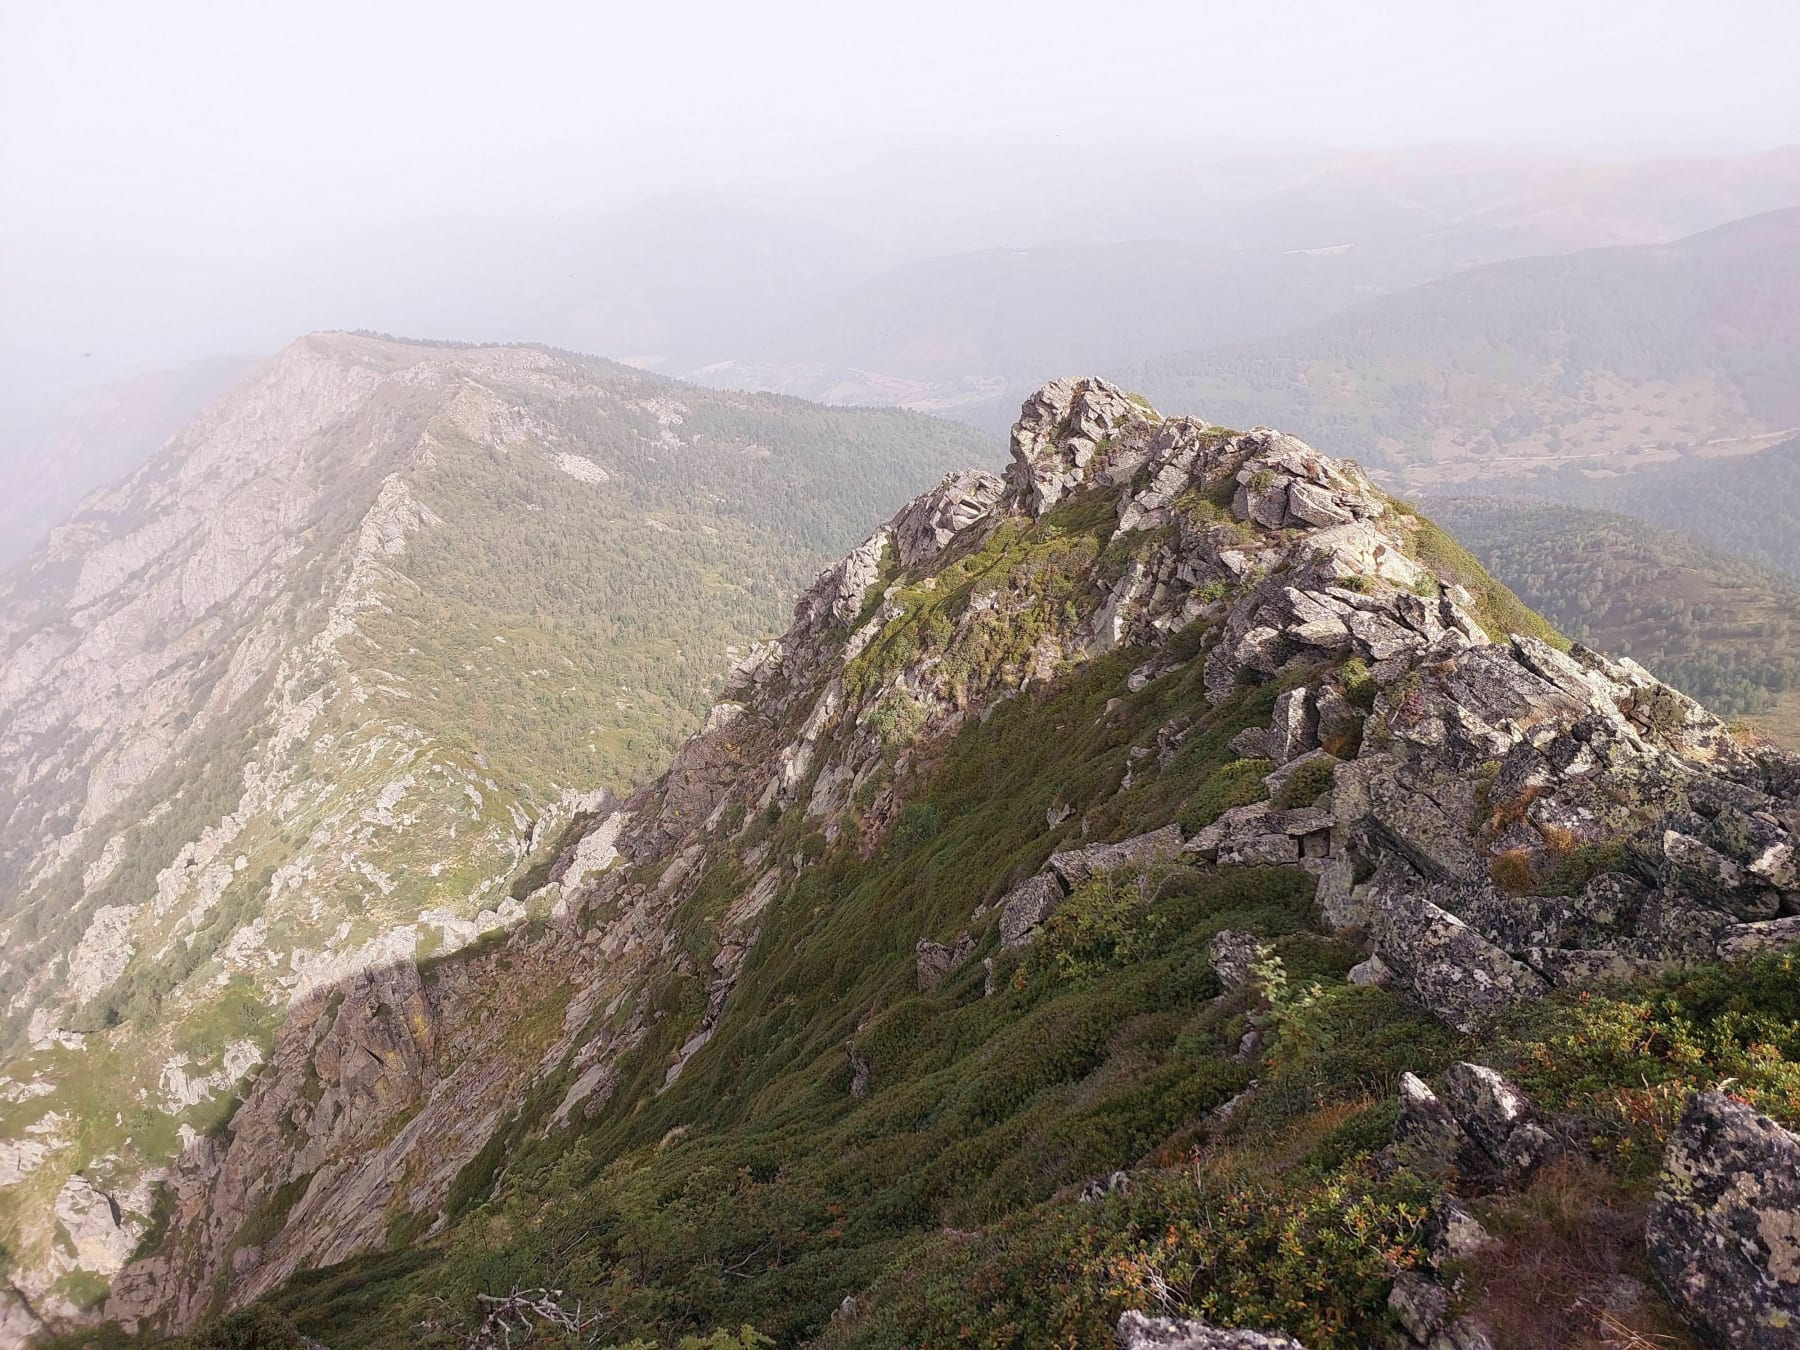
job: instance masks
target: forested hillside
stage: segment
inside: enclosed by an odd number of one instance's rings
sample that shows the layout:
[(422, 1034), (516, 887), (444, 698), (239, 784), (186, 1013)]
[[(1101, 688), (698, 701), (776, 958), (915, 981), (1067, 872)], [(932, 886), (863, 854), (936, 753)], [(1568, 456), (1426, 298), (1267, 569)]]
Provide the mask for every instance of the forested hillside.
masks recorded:
[(1596, 476), (1568, 470), (1521, 483), (1521, 488), (1542, 499), (1616, 512), (1694, 534), (1715, 548), (1800, 578), (1800, 438), (1786, 440), (1753, 454), (1645, 467), (1634, 472)]

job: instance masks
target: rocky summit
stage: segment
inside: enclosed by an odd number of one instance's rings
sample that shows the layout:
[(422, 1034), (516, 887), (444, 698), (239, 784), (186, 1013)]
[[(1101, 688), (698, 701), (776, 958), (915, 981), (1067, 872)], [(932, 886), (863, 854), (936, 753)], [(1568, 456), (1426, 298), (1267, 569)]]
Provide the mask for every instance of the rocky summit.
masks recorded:
[(518, 887), (519, 921), (436, 959), (401, 950), (301, 992), (224, 1126), (188, 1141), (147, 1206), (158, 1221), (111, 1283), (103, 1316), (146, 1340), (232, 1318), (331, 1346), (500, 1345), (501, 1324), (603, 1344), (1033, 1345), (1228, 1346), (1787, 1344), (1796, 1311), (1791, 1127), (1799, 1123), (1800, 760), (1733, 730), (1641, 667), (1564, 641), (1429, 521), (1346, 462), (1280, 433), (1167, 417), (1100, 379), (1050, 383), (1022, 408), (1005, 474), (954, 473), (893, 516), (802, 593), (786, 634), (750, 648), (661, 778), (588, 814)]

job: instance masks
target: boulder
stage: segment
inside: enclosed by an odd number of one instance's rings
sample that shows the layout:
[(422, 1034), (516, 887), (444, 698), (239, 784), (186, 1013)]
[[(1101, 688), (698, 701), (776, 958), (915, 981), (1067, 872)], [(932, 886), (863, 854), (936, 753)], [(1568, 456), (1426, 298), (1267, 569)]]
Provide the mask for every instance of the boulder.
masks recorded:
[(27, 1344), (30, 1338), (45, 1330), (44, 1324), (23, 1297), (8, 1285), (0, 1284), (0, 1345), (17, 1346)]
[(1214, 936), (1209, 947), (1209, 964), (1226, 990), (1235, 990), (1249, 983), (1254, 965), (1262, 950), (1262, 943), (1251, 933), (1234, 930), (1223, 930)]
[(925, 993), (938, 987), (947, 976), (967, 961), (976, 946), (973, 936), (963, 932), (952, 947), (923, 939), (916, 944), (916, 973), (917, 987)]
[(1446, 1194), (1438, 1200), (1427, 1223), (1428, 1260), (1435, 1269), (1498, 1249), (1502, 1244), (1455, 1195)]
[(1282, 1333), (1269, 1333), (1245, 1330), (1222, 1330), (1196, 1320), (1181, 1320), (1152, 1316), (1133, 1310), (1122, 1314), (1118, 1326), (1118, 1345), (1121, 1350), (1305, 1350), (1300, 1342)]
[(848, 1042), (846, 1048), (851, 1073), (850, 1094), (854, 1100), (863, 1100), (869, 1095), (872, 1067), (866, 1055), (854, 1042)]
[(1322, 527), (1350, 523), (1354, 518), (1352, 512), (1340, 503), (1324, 488), (1301, 480), (1289, 483), (1286, 506), (1288, 515), (1300, 524)]
[(1660, 959), (1641, 957), (1608, 948), (1587, 949), (1532, 947), (1523, 953), (1528, 963), (1558, 987), (1590, 988), (1653, 976), (1666, 967)]
[(1317, 747), (1318, 743), (1317, 717), (1309, 705), (1309, 691), (1303, 687), (1287, 691), (1277, 697), (1266, 742), (1269, 756), (1279, 764), (1284, 764)]
[(1481, 936), (1465, 922), (1411, 890), (1383, 889), (1370, 899), (1370, 923), (1380, 955), (1402, 984), (1425, 1008), (1461, 1032), (1472, 1032), (1521, 997), (1540, 997), (1550, 989), (1544, 978)]
[(1065, 899), (1067, 892), (1058, 877), (1051, 873), (1041, 873), (1014, 887), (1001, 901), (1000, 935), (1002, 949), (1018, 948), (1028, 942), (1037, 928)]
[[(1211, 824), (1202, 828), (1184, 847), (1184, 851), (1221, 865), (1290, 865), (1304, 856), (1322, 855), (1328, 851), (1328, 835), (1334, 823), (1330, 814), (1307, 807), (1285, 812), (1273, 811), (1266, 802), (1230, 809)], [(1319, 839), (1319, 849), (1308, 853), (1304, 841)]]
[(1419, 1343), (1427, 1343), (1433, 1335), (1447, 1320), (1450, 1304), (1450, 1294), (1435, 1282), (1415, 1272), (1403, 1271), (1396, 1277), (1388, 1298), (1388, 1307), (1408, 1333)]
[(1317, 735), (1320, 745), (1329, 752), (1340, 757), (1347, 756), (1359, 742), (1364, 715), (1335, 685), (1327, 684), (1321, 688), (1315, 701), (1317, 721)]
[(1774, 919), (1780, 908), (1779, 895), (1769, 887), (1761, 885), (1738, 864), (1703, 841), (1675, 830), (1666, 830), (1662, 842), (1664, 864), (1661, 880), (1665, 890), (1689, 895), (1702, 904), (1746, 920)]
[(1239, 757), (1256, 759), (1270, 757), (1269, 736), (1266, 728), (1252, 726), (1236, 734), (1230, 743), (1231, 748)]
[(1715, 1090), (1695, 1094), (1688, 1102), (1668, 1146), (1649, 1216), (1646, 1237), (1651, 1264), (1676, 1302), (1694, 1322), (1722, 1344), (1749, 1350), (1790, 1350), (1800, 1342), (1800, 1138), (1768, 1118)]
[(1129, 1173), (1123, 1170), (1116, 1170), (1105, 1178), (1091, 1178), (1083, 1184), (1077, 1200), (1082, 1203), (1095, 1203), (1110, 1195), (1128, 1192), (1131, 1184)]
[(1733, 958), (1800, 943), (1800, 916), (1790, 916), (1763, 922), (1736, 924), (1727, 929), (1719, 942), (1719, 952), (1722, 957)]
[(1423, 1080), (1408, 1071), (1401, 1075), (1399, 1086), (1400, 1113), (1393, 1128), (1393, 1157), (1400, 1165), (1425, 1175), (1445, 1176), (1456, 1170), (1472, 1153), (1473, 1145), (1449, 1109)]

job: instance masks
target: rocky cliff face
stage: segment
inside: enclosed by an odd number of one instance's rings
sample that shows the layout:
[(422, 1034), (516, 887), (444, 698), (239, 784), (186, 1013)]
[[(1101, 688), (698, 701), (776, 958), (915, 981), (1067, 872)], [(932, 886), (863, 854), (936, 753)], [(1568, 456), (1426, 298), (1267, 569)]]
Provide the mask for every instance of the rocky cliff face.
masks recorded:
[[(413, 964), (525, 920), (521, 871), (549, 863), (569, 819), (600, 810), (695, 725), (728, 658), (780, 612), (783, 568), (804, 576), (862, 520), (937, 474), (966, 439), (897, 415), (854, 415), (681, 389), (608, 364), (533, 348), (463, 348), (324, 334), (297, 342), (196, 421), (132, 477), (91, 497), (40, 553), (0, 581), (0, 1050), (0, 1230), (28, 1318), (78, 1319), (156, 1221), (154, 1181), (185, 1147), (199, 1154), (276, 1038), (391, 1005), (405, 1007), (392, 1045), (341, 1029), (330, 1071), (345, 1094), (312, 1099), (314, 1128), (342, 1140), (419, 1095), (432, 1019)], [(786, 483), (867, 455), (884, 461), (838, 501), (794, 510)], [(410, 971), (414, 1002), (386, 979)], [(335, 1004), (358, 978), (376, 991)]]
[[(931, 792), (951, 772), (1005, 775), (1005, 764), (957, 768), (957, 747), (997, 718), (1085, 678), (1108, 693), (1092, 734), (1060, 712), (1039, 738), (1121, 732), (1106, 761), (1019, 801), (1030, 844), (994, 860), (961, 834), (939, 857), (977, 856), (970, 890), (933, 893), (941, 929), (884, 934), (918, 989), (1000, 1000), (1046, 944), (1063, 954), (1112, 878), (1300, 876), (1330, 941), (1356, 948), (1355, 983), (1383, 987), (1465, 1035), (1480, 1036), (1522, 1002), (1784, 944), (1800, 935), (1800, 760), (1736, 739), (1715, 718), (1635, 665), (1562, 643), (1438, 532), (1347, 463), (1266, 428), (1243, 433), (1160, 415), (1100, 380), (1049, 384), (1024, 405), (1006, 475), (955, 474), (903, 509), (803, 593), (784, 637), (752, 649), (664, 776), (596, 817), (523, 903), (535, 917), (496, 943), (423, 968), (410, 950), (307, 993), (290, 1014), (227, 1133), (190, 1143), (170, 1176), (173, 1211), (161, 1246), (114, 1281), (109, 1315), (170, 1328), (277, 1290), (297, 1272), (455, 1231), (476, 1204), (508, 1192), (508, 1159), (684, 1098), (684, 1077), (718, 1074), (716, 1042), (747, 1072), (739, 1026), (772, 1015), (760, 983), (766, 928), (801, 904), (821, 923), (835, 882), (940, 829)], [(875, 1109), (885, 1072), (874, 1024), (895, 990), (822, 1016), (854, 1019), (841, 1109)], [(1257, 937), (1221, 933), (1211, 958), (1224, 999), (1271, 987)], [(1265, 1034), (1254, 1027), (1222, 1073), (1257, 1059)], [(1223, 766), (1203, 780), (1180, 776), (1207, 755)], [(1143, 1322), (1133, 1343), (1178, 1336)]]

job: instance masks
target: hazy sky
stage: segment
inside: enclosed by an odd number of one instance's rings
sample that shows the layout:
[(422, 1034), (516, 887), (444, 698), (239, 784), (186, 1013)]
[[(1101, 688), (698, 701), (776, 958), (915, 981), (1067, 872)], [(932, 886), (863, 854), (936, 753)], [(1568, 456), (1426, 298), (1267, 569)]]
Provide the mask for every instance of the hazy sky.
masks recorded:
[(1766, 147), (1800, 140), (1800, 5), (1791, 0), (1565, 0), (1498, 3), (1186, 0), (1164, 3), (937, 3), (681, 3), (262, 0), (0, 0), (0, 379), (27, 356), (95, 343), (122, 357), (141, 348), (184, 295), (221, 311), (221, 332), (255, 333), (259, 291), (306, 259), (455, 214), (513, 218), (598, 211), (674, 188), (820, 188), (855, 161), (880, 163), (897, 140), (947, 144), (1002, 137), (1021, 154), (1097, 154), (1109, 141), (1214, 147), (1379, 146), (1455, 142), (1602, 152)]

